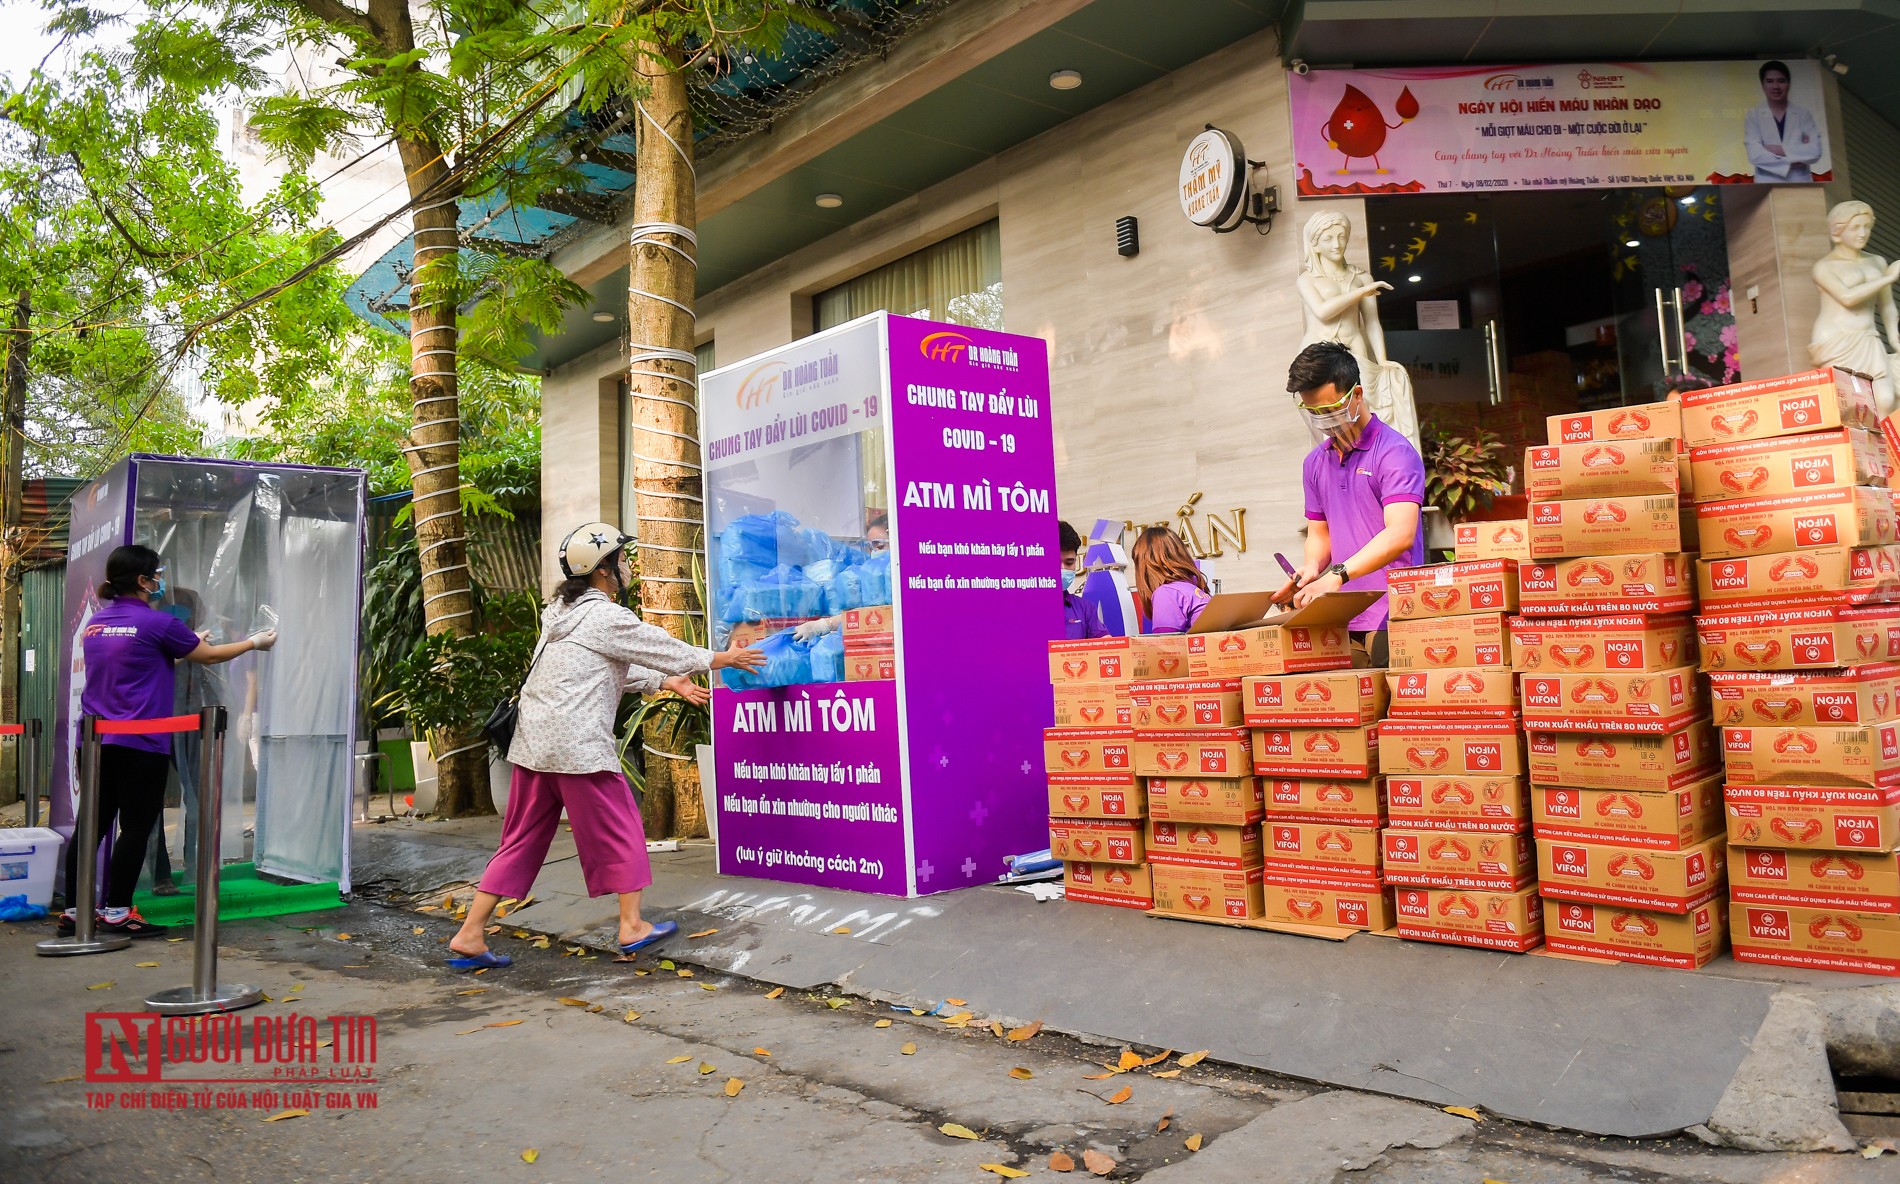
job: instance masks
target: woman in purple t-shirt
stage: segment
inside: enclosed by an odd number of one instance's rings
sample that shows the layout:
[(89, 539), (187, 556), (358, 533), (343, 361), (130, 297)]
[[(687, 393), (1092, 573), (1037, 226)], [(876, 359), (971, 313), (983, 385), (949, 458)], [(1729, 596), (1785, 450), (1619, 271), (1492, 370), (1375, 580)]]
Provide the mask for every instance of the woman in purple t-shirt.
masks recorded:
[(1163, 527), (1150, 527), (1141, 532), (1131, 548), (1130, 556), (1134, 569), (1138, 605), (1147, 621), (1146, 632), (1151, 634), (1184, 633), (1190, 629), (1209, 600), (1207, 583), (1184, 544), (1177, 535)]
[[(129, 545), (116, 548), (107, 558), (104, 583), (96, 591), (102, 607), (86, 622), (81, 643), (86, 677), (80, 712), (110, 720), (160, 719), (174, 713), (174, 663), (181, 658), (203, 664), (223, 663), (248, 652), (270, 650), (277, 634), (267, 630), (239, 642), (214, 646), (171, 614), (152, 607), (148, 600), (163, 597), (165, 585), (159, 554), (146, 546)], [(145, 922), (130, 905), (151, 832), (161, 815), (171, 757), (171, 736), (103, 736), (99, 769), (99, 834), (110, 834), (115, 818), (119, 826), (109, 862), (103, 908), (98, 910), (99, 931), (137, 937), (159, 936), (166, 928)], [(78, 845), (67, 843), (64, 879), (69, 905), (76, 905)], [(61, 934), (74, 932), (76, 909), (70, 906), (58, 922)]]

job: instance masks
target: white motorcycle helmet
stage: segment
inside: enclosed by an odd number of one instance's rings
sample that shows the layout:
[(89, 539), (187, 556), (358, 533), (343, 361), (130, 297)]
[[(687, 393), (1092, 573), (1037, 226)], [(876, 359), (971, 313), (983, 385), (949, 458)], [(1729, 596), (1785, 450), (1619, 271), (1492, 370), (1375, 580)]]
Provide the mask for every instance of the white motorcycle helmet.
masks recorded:
[(591, 573), (633, 539), (608, 522), (595, 521), (584, 524), (572, 531), (562, 540), (558, 554), (560, 567), (567, 578), (582, 578)]

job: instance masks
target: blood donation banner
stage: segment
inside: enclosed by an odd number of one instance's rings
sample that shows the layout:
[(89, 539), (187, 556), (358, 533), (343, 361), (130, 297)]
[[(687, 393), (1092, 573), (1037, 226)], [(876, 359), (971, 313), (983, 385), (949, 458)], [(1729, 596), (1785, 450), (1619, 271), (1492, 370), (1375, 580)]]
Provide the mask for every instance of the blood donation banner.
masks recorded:
[(1310, 71), (1288, 76), (1298, 190), (1300, 197), (1675, 185), (1823, 183), (1832, 180), (1833, 131), (1827, 121), (1821, 64), (1805, 58), (1782, 61), (1661, 62)]

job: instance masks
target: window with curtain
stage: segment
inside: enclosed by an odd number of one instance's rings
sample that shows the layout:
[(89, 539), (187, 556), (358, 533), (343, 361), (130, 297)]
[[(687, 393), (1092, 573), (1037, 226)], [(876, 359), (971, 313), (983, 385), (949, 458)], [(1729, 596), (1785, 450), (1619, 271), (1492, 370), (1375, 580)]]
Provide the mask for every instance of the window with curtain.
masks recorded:
[(819, 294), (814, 298), (815, 330), (824, 330), (877, 310), (982, 328), (1003, 330), (999, 223), (993, 220), (953, 236)]
[[(632, 438), (630, 382), (625, 376), (618, 383), (618, 422), (620, 475), (619, 488), (619, 525), (623, 531), (631, 535), (637, 534), (635, 499), (633, 481), (634, 466), (631, 451)], [(709, 340), (695, 347), (696, 372), (701, 375), (716, 367), (714, 340)]]

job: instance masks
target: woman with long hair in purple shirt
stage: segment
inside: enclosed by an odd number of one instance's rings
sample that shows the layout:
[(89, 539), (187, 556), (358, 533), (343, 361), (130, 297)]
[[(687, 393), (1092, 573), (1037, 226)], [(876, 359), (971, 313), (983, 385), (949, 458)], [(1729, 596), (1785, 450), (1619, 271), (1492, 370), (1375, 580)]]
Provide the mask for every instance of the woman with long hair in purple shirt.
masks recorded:
[(1132, 545), (1130, 556), (1134, 570), (1137, 604), (1149, 624), (1145, 632), (1152, 634), (1185, 633), (1190, 629), (1210, 599), (1207, 583), (1181, 539), (1170, 530), (1158, 526), (1144, 529)]

